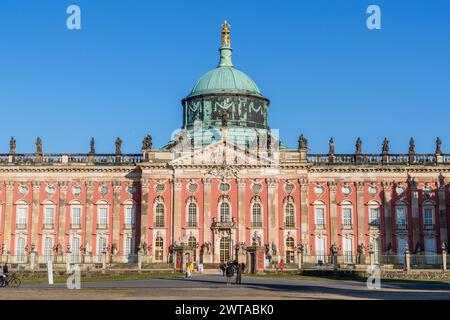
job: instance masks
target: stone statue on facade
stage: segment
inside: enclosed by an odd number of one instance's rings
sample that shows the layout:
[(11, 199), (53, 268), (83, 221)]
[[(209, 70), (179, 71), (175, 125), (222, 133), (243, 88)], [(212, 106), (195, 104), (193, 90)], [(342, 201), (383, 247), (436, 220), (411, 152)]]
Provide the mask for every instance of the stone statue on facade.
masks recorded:
[(227, 126), (228, 128), (228, 116), (227, 112), (223, 111), (222, 111), (220, 115), (221, 119), (222, 127), (226, 128)]
[(415, 154), (415, 142), (413, 137), (410, 138), (409, 147), (409, 154), (411, 155)]
[(440, 138), (438, 137), (437, 136), (436, 143), (436, 153), (437, 155), (441, 155), (442, 153), (441, 149), (441, 145), (442, 143)]
[(35, 145), (36, 143), (36, 154), (42, 154), (42, 141), (40, 137), (39, 136), (36, 140)]
[(333, 243), (331, 247), (331, 251), (332, 255), (337, 255), (338, 253), (338, 248), (336, 244), (337, 243)]
[(362, 152), (362, 140), (358, 137), (355, 145), (356, 149), (356, 152), (354, 152), (358, 155), (360, 155)]
[(95, 154), (95, 140), (92, 136), (90, 143), (90, 154)]
[(307, 149), (308, 147), (308, 142), (306, 138), (305, 138), (303, 134), (301, 134), (299, 138), (298, 143), (299, 149)]
[(144, 139), (142, 143), (142, 150), (151, 150), (152, 148), (152, 137), (151, 135), (147, 135)]
[(261, 246), (261, 238), (257, 233), (256, 231), (252, 237), (252, 245), (256, 245)]
[(382, 150), (382, 154), (385, 155), (387, 155), (389, 152), (389, 141), (386, 137), (383, 142)]
[(329, 141), (329, 154), (332, 155), (336, 152), (335, 151), (334, 140), (332, 136)]
[(122, 141), (119, 136), (118, 138), (117, 136), (117, 139), (115, 141), (116, 155), (120, 155), (121, 153), (121, 149)]
[(16, 150), (16, 141), (14, 137), (11, 137), (10, 142), (10, 153), (11, 155), (15, 154)]
[(387, 247), (387, 251), (388, 255), (391, 255), (392, 254), (393, 246), (392, 248), (392, 244), (390, 241)]

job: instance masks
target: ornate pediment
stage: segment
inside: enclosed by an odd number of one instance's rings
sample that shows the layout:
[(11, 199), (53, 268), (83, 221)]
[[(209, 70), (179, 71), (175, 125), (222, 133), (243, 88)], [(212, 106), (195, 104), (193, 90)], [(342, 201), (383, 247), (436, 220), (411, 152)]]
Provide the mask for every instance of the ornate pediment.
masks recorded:
[(221, 141), (219, 141), (204, 147), (180, 153), (174, 160), (170, 162), (170, 165), (174, 167), (181, 166), (204, 166), (211, 167), (211, 174), (215, 175), (220, 172), (228, 176), (229, 175), (233, 176), (238, 167), (244, 165), (255, 165), (269, 167), (278, 166), (278, 161), (273, 158), (268, 156), (266, 152), (259, 152), (256, 150), (251, 150), (245, 149), (241, 146), (232, 143)]

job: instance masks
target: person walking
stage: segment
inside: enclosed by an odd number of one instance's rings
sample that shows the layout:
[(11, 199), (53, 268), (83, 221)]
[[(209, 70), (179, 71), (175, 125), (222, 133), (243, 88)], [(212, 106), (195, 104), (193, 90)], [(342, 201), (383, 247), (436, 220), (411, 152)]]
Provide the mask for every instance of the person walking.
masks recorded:
[(194, 262), (191, 262), (189, 265), (190, 270), (191, 274), (192, 277), (192, 273), (193, 274), (195, 269), (195, 265)]
[(189, 263), (186, 263), (186, 278), (188, 279), (192, 278), (192, 274), (191, 270), (190, 265)]
[(221, 263), (220, 268), (221, 271), (222, 273), (223, 278), (225, 275), (226, 267), (225, 263)]
[(281, 259), (279, 267), (281, 272), (283, 272), (285, 264), (283, 259)]
[(231, 283), (231, 279), (234, 275), (235, 270), (234, 269), (234, 264), (230, 262), (229, 262), (226, 269), (227, 285), (227, 286)]
[(242, 279), (242, 275), (243, 269), (242, 271), (242, 266), (241, 264), (237, 264), (236, 271), (236, 284), (241, 284)]
[(246, 266), (244, 262), (241, 263), (242, 273), (245, 274), (246, 268)]

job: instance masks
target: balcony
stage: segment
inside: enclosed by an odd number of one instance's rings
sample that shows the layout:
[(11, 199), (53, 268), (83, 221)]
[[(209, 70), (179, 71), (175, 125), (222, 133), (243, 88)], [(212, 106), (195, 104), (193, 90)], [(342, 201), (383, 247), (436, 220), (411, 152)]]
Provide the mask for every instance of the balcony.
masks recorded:
[(424, 230), (435, 230), (435, 225), (433, 224), (425, 224), (424, 226)]
[(369, 222), (369, 228), (374, 229), (379, 229), (380, 227), (380, 222), (378, 221), (371, 221), (373, 222)]
[(100, 230), (104, 230), (108, 229), (108, 225), (106, 224), (97, 224), (97, 229)]
[(81, 224), (77, 223), (75, 224), (70, 224), (70, 229), (74, 230), (78, 230), (81, 229)]
[(345, 230), (352, 230), (353, 228), (353, 224), (345, 223), (347, 224), (342, 224), (342, 229)]
[(163, 222), (155, 222), (153, 226), (155, 227), (153, 228), (163, 228), (165, 227), (165, 223)]
[(46, 223), (43, 225), (43, 229), (47, 230), (51, 230), (54, 229), (54, 224), (52, 223)]
[(317, 223), (315, 225), (315, 230), (325, 230), (325, 224)]
[(19, 223), (16, 224), (16, 229), (23, 230), (27, 229), (27, 224)]

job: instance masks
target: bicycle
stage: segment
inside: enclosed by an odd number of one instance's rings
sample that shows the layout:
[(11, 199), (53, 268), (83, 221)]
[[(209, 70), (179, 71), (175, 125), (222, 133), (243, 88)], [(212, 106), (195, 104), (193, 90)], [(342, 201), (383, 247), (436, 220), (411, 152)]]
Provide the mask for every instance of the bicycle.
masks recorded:
[(21, 281), (15, 273), (11, 273), (13, 274), (7, 276), (6, 278), (4, 277), (2, 277), (0, 283), (0, 287), (7, 287), (7, 286), (15, 288), (19, 288), (21, 284)]

